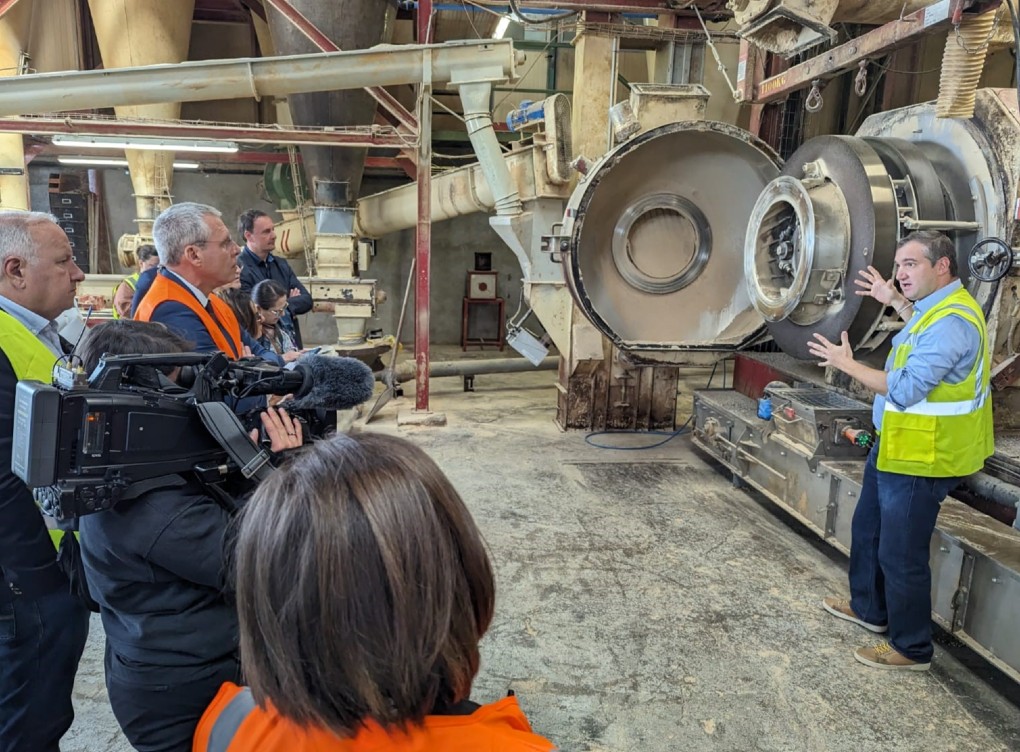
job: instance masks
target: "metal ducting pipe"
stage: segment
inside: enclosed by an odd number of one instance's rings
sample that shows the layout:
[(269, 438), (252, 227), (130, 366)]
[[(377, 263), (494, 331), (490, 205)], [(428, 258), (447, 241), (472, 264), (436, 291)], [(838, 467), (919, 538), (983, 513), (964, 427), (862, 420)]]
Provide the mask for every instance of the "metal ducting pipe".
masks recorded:
[[(429, 366), (429, 377), (433, 378), (488, 374), (556, 370), (560, 360), (560, 356), (548, 356), (537, 367), (524, 358), (483, 359), (440, 362), (431, 362)], [(394, 371), (395, 381), (400, 384), (416, 379), (416, 366), (413, 360), (398, 364)], [(375, 375), (380, 382), (385, 371), (381, 371)]]
[(0, 86), (0, 116), (37, 114), (111, 106), (228, 99), (251, 95), (276, 96), (341, 88), (398, 85), (422, 79), (427, 49), (434, 83), (449, 83), (454, 72), (483, 68), (504, 79), (514, 78), (522, 57), (514, 53), (511, 40), (490, 40), (429, 45), (379, 46), (370, 50), (270, 58), (243, 58), (148, 66), (117, 70), (62, 72), (18, 77)]
[[(195, 0), (176, 0), (172, 3), (165, 0), (89, 0), (89, 5), (104, 66), (107, 73), (113, 69), (162, 64), (175, 64), (187, 59)], [(136, 231), (139, 236), (151, 237), (153, 220), (162, 210), (169, 206), (173, 174), (174, 153), (166, 151), (125, 149), (136, 203)], [(115, 107), (117, 118), (175, 120), (180, 117), (180, 101), (162, 102), (142, 105), (128, 101)], [(122, 238), (122, 247), (134, 248), (134, 244)], [(89, 109), (98, 105), (93, 102), (83, 105)]]
[(516, 216), (522, 212), (520, 197), (512, 181), (509, 170), (504, 162), (501, 149), (493, 128), (490, 110), (491, 83), (460, 84), (459, 89), (467, 131), (481, 168), (495, 201), (496, 214), (502, 216)]
[[(444, 172), (432, 178), (431, 205), (431, 220), (435, 222), (475, 213), (491, 211), (498, 202), (491, 188), (485, 165), (476, 163)], [(414, 183), (362, 198), (357, 204), (356, 227), (359, 236), (378, 237), (394, 232), (414, 227), (417, 221), (417, 189)], [(512, 200), (505, 198), (512, 195), (519, 207), (522, 194), (526, 198), (535, 191), (527, 187), (535, 185), (533, 150), (537, 147), (531, 146), (506, 155), (499, 154), (496, 158), (502, 163), (512, 189), (504, 194), (504, 207), (512, 206)]]

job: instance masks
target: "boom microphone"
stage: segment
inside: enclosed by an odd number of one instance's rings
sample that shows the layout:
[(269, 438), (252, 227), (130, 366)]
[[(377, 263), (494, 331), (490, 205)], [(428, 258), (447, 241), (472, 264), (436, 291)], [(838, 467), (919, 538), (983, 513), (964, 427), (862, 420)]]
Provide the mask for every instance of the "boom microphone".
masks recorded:
[(347, 357), (324, 356), (316, 354), (309, 354), (298, 358), (296, 370), (303, 370), (310, 376), (311, 388), (306, 394), (283, 405), (289, 409), (313, 409), (342, 410), (352, 408), (366, 401), (372, 396), (375, 386), (374, 376), (370, 368), (359, 360)]

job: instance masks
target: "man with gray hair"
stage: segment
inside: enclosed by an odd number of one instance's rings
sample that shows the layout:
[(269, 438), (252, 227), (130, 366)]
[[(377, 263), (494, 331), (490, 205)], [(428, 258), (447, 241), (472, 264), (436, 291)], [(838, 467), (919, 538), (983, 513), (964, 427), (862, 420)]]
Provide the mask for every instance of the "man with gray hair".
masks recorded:
[(197, 352), (222, 351), (229, 359), (238, 359), (250, 353), (282, 366), (282, 359), (256, 343), (248, 332), (242, 330), (232, 310), (212, 292), (217, 288), (236, 280), (239, 249), (222, 220), (220, 211), (208, 205), (188, 202), (174, 205), (163, 211), (154, 222), (153, 233), (161, 267), (145, 296), (138, 305), (134, 316), (137, 320), (159, 322), (193, 343)]
[(28, 379), (50, 382), (54, 365), (71, 348), (58, 335), (55, 319), (73, 305), (77, 283), (85, 276), (75, 263), (68, 238), (50, 214), (21, 211), (0, 211), (0, 748), (6, 752), (58, 752), (58, 741), (74, 720), (71, 696), (74, 678), (88, 632), (88, 610), (70, 590), (69, 581), (58, 565), (54, 544), (30, 490), (11, 472), (15, 394), (17, 380)]

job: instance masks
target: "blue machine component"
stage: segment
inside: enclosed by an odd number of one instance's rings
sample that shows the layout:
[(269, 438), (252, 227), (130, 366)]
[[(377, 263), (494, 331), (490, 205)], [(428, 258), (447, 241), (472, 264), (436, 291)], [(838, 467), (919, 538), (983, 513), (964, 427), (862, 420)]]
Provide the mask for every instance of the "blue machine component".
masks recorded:
[(535, 102), (528, 100), (523, 100), (517, 109), (510, 111), (507, 116), (506, 121), (509, 130), (515, 132), (519, 131), (527, 127), (536, 125), (544, 121), (545, 117), (545, 100)]

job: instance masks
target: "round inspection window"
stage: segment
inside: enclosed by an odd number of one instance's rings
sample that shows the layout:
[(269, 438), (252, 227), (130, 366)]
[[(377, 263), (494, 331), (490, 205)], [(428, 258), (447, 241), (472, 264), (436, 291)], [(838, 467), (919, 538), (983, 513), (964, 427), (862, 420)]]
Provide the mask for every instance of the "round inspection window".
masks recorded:
[(653, 294), (667, 294), (679, 290), (693, 282), (700, 274), (708, 260), (711, 249), (711, 232), (704, 214), (690, 201), (672, 194), (655, 194), (636, 201), (623, 211), (614, 229), (612, 249), (615, 266), (624, 280), (634, 288)]

